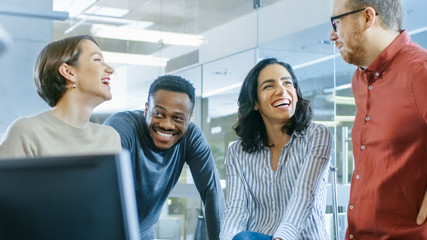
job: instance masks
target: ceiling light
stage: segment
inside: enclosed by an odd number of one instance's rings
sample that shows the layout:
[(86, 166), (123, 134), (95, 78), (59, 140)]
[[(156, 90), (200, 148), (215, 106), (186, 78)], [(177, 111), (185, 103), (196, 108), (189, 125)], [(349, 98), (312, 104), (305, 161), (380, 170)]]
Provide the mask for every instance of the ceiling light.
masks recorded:
[(141, 21), (125, 19), (121, 18), (111, 17), (92, 15), (80, 14), (82, 15), (77, 16), (76, 19), (83, 19), (87, 21), (89, 21), (108, 24), (128, 26), (130, 27), (143, 29), (151, 26), (155, 23), (147, 21)]
[(98, 37), (114, 39), (127, 40), (147, 42), (158, 43), (162, 43), (168, 45), (193, 46), (199, 46), (207, 40), (201, 35), (196, 35), (176, 33), (160, 31), (146, 30), (136, 29), (124, 26), (118, 27), (98, 24), (94, 24), (91, 28), (91, 34)]
[(107, 63), (115, 63), (133, 65), (154, 66), (162, 67), (166, 67), (168, 59), (169, 58), (164, 58), (156, 57), (148, 55), (134, 54), (125, 53), (113, 52), (103, 51), (102, 53)]
[(324, 62), (337, 57), (341, 55), (338, 52), (337, 54), (331, 55), (329, 55), (325, 57), (320, 58), (304, 63), (298, 65), (294, 65), (293, 68), (294, 70), (302, 68), (313, 65), (319, 63)]
[(125, 25), (130, 27), (142, 29), (147, 28), (153, 25), (154, 24), (153, 22), (145, 21), (139, 21), (120, 18), (92, 15), (81, 14), (77, 16), (74, 18), (79, 20), (79, 21), (73, 24), (66, 30), (64, 32), (66, 35), (73, 31), (74, 31), (74, 29), (86, 22), (90, 21), (92, 22), (103, 23), (119, 25)]
[(66, 11), (69, 13), (69, 17), (73, 18), (80, 14), (88, 8), (96, 3), (99, 0), (54, 0), (53, 3), (53, 10), (58, 11)]
[(127, 14), (128, 14), (130, 10), (128, 9), (118, 8), (108, 7), (92, 6), (92, 7), (85, 11), (84, 13), (89, 15), (93, 15), (109, 17), (114, 17), (119, 18), (123, 17)]

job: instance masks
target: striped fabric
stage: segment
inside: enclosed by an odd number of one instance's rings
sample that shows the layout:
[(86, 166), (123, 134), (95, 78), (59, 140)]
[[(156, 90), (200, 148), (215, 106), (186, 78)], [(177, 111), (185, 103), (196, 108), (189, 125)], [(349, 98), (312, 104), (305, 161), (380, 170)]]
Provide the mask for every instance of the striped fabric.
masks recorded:
[(294, 133), (289, 141), (282, 149), (277, 171), (273, 171), (271, 167), (271, 152), (267, 147), (253, 153), (248, 153), (242, 150), (241, 141), (236, 141), (230, 144), (225, 161), (227, 186), (226, 191), (227, 203), (221, 229), (221, 240), (228, 240), (238, 233), (244, 230), (252, 231), (266, 234), (283, 239), (313, 239), (320, 240), (328, 238), (325, 226), (324, 217), (326, 201), (326, 189), (331, 146), (332, 140), (329, 130), (324, 126), (312, 122), (303, 134)]

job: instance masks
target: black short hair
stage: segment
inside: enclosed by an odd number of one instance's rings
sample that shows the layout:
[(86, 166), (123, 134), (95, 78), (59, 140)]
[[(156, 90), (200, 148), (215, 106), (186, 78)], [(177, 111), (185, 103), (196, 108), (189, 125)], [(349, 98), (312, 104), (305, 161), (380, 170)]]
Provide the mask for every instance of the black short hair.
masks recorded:
[(148, 97), (148, 101), (149, 103), (149, 99), (156, 91), (161, 90), (165, 90), (175, 92), (184, 93), (188, 95), (192, 104), (192, 112), (193, 112), (195, 104), (195, 89), (191, 83), (187, 80), (179, 76), (173, 75), (163, 75), (154, 80), (154, 82), (150, 85)]

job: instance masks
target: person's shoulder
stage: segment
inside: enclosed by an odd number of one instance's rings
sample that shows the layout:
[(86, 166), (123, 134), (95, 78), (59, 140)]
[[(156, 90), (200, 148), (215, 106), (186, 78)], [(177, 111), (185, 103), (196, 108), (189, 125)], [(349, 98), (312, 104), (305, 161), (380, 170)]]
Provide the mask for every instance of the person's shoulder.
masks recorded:
[(314, 122), (310, 122), (309, 126), (307, 128), (307, 132), (310, 133), (321, 132), (327, 134), (331, 134), (329, 128), (327, 127), (323, 124)]
[(243, 151), (242, 141), (239, 139), (237, 140), (231, 141), (228, 145), (228, 151), (236, 152), (240, 152)]
[(116, 129), (111, 126), (98, 124), (96, 123), (91, 123), (91, 126), (95, 132), (99, 134), (99, 136), (103, 136), (104, 138), (113, 139), (119, 139), (120, 141), (120, 136)]
[(113, 126), (121, 123), (122, 122), (132, 122), (136, 123), (141, 122), (144, 118), (144, 114), (142, 110), (133, 110), (131, 111), (124, 111), (115, 113), (110, 116), (105, 120), (104, 124)]
[(116, 131), (113, 127), (107, 125), (97, 124), (99, 123), (94, 123), (90, 122), (90, 127), (96, 131), (102, 131), (106, 133), (114, 134), (118, 133)]
[(34, 128), (34, 126), (41, 124), (42, 120), (43, 121), (41, 117), (43, 114), (44, 113), (40, 113), (40, 114), (29, 116), (20, 117), (14, 120), (9, 126), (10, 129), (15, 129), (19, 131), (26, 131), (33, 130)]
[(309, 124), (308, 128), (314, 129), (319, 128), (324, 129), (328, 129), (324, 124), (311, 121)]
[(44, 124), (42, 118), (39, 116), (42, 114), (36, 114), (38, 115), (20, 117), (16, 119), (8, 126), (2, 139), (2, 143), (5, 142), (15, 143), (19, 139), (24, 139), (35, 138), (39, 135), (39, 131), (43, 124)]
[(192, 122), (190, 122), (187, 130), (187, 135), (192, 136), (196, 135), (197, 136), (199, 135), (203, 135), (203, 133), (201, 129), (196, 123)]
[(227, 156), (225, 161), (228, 163), (236, 161), (237, 159), (234, 158), (237, 156), (241, 157), (245, 155), (247, 155), (249, 156), (255, 153), (249, 153), (245, 151), (243, 151), (243, 148), (241, 140), (233, 140), (235, 141), (231, 141), (228, 145), (226, 156)]
[(182, 146), (189, 147), (195, 149), (204, 149), (209, 148), (209, 145), (207, 140), (206, 137), (202, 131), (199, 126), (197, 126), (194, 122), (190, 122), (187, 130), (185, 134), (181, 140), (179, 141), (183, 144), (179, 144)]
[(228, 148), (238, 148), (242, 147), (242, 141), (239, 139), (232, 141), (228, 144)]
[[(427, 62), (427, 50), (420, 46), (418, 43), (414, 42), (410, 42), (410, 44), (405, 45), (402, 49), (401, 53), (405, 55), (403, 56), (406, 56), (410, 62), (414, 62), (419, 61), (425, 63)], [(411, 64), (408, 64), (408, 66), (411, 66)]]
[(131, 110), (127, 111), (123, 111), (112, 114), (108, 119), (125, 118), (132, 118), (130, 119), (139, 118), (143, 118), (144, 116), (144, 112), (141, 110)]

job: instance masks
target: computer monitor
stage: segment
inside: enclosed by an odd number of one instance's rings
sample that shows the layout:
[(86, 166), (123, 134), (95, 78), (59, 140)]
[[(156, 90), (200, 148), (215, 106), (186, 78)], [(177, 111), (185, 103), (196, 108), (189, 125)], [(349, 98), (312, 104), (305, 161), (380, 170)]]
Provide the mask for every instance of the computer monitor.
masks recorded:
[(139, 240), (139, 228), (132, 171), (128, 152), (114, 155), (94, 155), (76, 156), (42, 157), (19, 159), (0, 160), (0, 239), (41, 240), (90, 240)]

